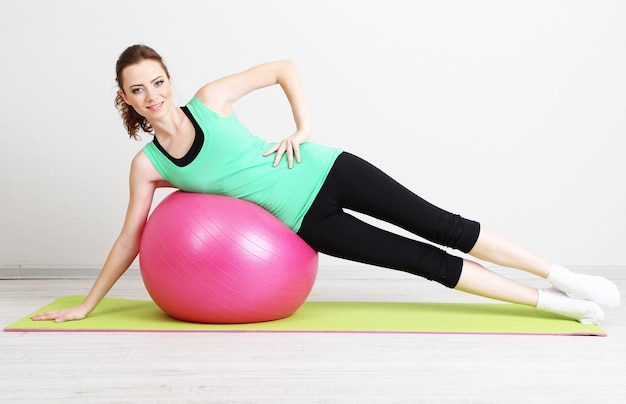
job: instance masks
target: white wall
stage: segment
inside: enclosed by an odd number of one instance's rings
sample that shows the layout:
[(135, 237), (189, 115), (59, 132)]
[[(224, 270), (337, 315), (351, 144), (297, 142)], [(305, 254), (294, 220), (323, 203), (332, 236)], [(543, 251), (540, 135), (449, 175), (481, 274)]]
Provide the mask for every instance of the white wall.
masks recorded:
[[(5, 181), (0, 194), (0, 268), (91, 268), (100, 266), (121, 226), (127, 199), (127, 173), (130, 159), (146, 143), (128, 140), (113, 105), (115, 59), (127, 45), (144, 42), (163, 54), (173, 76), (179, 104), (188, 100), (199, 86), (212, 79), (271, 59), (292, 58), (299, 63), (309, 96), (316, 142), (340, 146), (367, 158), (428, 199), (448, 209), (490, 225), (554, 260), (569, 265), (624, 266), (625, 191), (623, 186), (626, 112), (626, 5), (620, 1), (307, 1), (129, 1), (11, 0), (4, 3), (0, 19), (1, 90), (0, 167)], [(239, 105), (238, 115), (257, 134), (274, 140), (290, 134), (293, 126), (286, 102), (277, 88), (251, 95)], [(348, 265), (325, 257), (321, 265)]]

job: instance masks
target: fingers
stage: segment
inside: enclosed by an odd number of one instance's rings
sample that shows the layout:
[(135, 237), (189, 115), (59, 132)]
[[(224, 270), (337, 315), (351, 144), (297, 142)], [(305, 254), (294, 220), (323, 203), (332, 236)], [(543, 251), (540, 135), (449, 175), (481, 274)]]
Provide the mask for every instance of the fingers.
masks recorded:
[(53, 311), (46, 312), (37, 314), (32, 316), (31, 319), (35, 321), (50, 321), (52, 320), (59, 323), (71, 320), (79, 320), (87, 316), (81, 311), (77, 311), (78, 307), (76, 308)]
[(287, 141), (286, 151), (288, 163), (288, 167), (291, 168), (293, 168), (293, 156), (294, 152), (293, 149), (293, 145), (291, 141)]
[(282, 146), (276, 151), (276, 153), (275, 158), (273, 163), (273, 167), (277, 167), (282, 157), (282, 156), (285, 152), (285, 151)]
[(49, 312), (46, 312), (37, 314), (31, 317), (32, 320), (36, 321), (40, 321), (53, 320), (57, 322), (61, 322), (64, 321), (63, 317), (61, 316), (59, 311), (53, 311)]
[(264, 153), (263, 154), (264, 157), (268, 156), (274, 153), (276, 153), (275, 160), (274, 158), (273, 166), (275, 167), (277, 166), (285, 151), (283, 147), (283, 142), (277, 144), (268, 150)]
[(299, 164), (301, 162), (301, 158), (299, 145), (290, 139), (285, 139), (271, 148), (262, 155), (267, 156), (275, 152), (275, 156), (273, 164), (274, 168), (278, 166), (284, 154), (286, 154), (289, 168), (293, 168), (294, 162), (294, 155), (296, 160)]
[(273, 161), (273, 166), (276, 167), (278, 166), (282, 157), (286, 152), (287, 154), (288, 160), (289, 162), (289, 144), (288, 140), (283, 140), (276, 146), (274, 162)]
[(279, 143), (268, 150), (264, 153), (263, 152), (263, 156), (268, 156), (273, 153), (274, 153), (278, 150), (279, 146)]
[(300, 149), (298, 144), (294, 144), (293, 150), (293, 154), (294, 154), (298, 163), (301, 163), (301, 160)]

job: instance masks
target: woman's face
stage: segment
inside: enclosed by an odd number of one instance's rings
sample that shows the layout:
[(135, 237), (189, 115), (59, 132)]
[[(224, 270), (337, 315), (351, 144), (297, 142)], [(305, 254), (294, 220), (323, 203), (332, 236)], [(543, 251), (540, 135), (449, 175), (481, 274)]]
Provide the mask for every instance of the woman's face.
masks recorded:
[(120, 93), (126, 103), (134, 108), (141, 116), (145, 117), (149, 122), (165, 115), (171, 105), (172, 92), (171, 87), (171, 82), (162, 66), (159, 62), (150, 59), (146, 59), (136, 64), (127, 66), (122, 72), (122, 88)]

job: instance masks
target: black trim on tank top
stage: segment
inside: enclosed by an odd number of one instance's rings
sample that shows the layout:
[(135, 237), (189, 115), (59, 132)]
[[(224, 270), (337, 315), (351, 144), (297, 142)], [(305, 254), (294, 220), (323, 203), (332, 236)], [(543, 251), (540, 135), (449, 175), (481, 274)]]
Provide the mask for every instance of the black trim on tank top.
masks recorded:
[(184, 167), (192, 163), (201, 151), (204, 141), (204, 134), (201, 128), (191, 113), (186, 106), (180, 107), (192, 123), (195, 131), (193, 144), (187, 153), (182, 158), (176, 158), (170, 155), (160, 144), (155, 135), (153, 142), (157, 149), (173, 163), (179, 167)]

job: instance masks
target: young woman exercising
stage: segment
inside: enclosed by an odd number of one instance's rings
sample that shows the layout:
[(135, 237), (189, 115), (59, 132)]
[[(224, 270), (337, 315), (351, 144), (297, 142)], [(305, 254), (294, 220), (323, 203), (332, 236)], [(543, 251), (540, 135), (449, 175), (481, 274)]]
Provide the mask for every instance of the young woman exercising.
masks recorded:
[[(174, 187), (187, 191), (221, 194), (249, 200), (261, 205), (293, 229), (302, 239), (319, 252), (351, 260), (404, 271), (436, 281), (448, 287), (493, 299), (536, 307), (542, 310), (561, 314), (584, 323), (597, 324), (605, 317), (601, 306), (619, 305), (620, 293), (613, 283), (601, 277), (573, 273), (540, 257), (479, 223), (445, 211), (425, 201), (364, 160), (340, 150), (311, 143), (309, 115), (303, 89), (296, 66), (290, 60), (267, 63), (209, 83), (200, 89), (185, 107), (174, 106), (169, 73), (159, 54), (143, 44), (126, 48), (117, 61), (116, 71), (119, 88), (116, 102), (129, 135), (134, 138), (140, 129), (154, 134), (154, 138), (132, 161), (130, 172), (130, 198), (124, 225), (99, 275), (85, 300), (78, 306), (36, 315), (33, 319), (62, 321), (83, 319), (93, 310), (137, 256), (141, 237), (152, 203), (155, 188)], [(234, 103), (249, 92), (276, 84), (281, 86), (291, 106), (296, 127), (296, 132), (274, 145), (251, 135), (239, 122), (233, 112)], [(474, 261), (451, 255), (439, 248), (374, 227), (345, 212), (344, 208), (363, 213), (401, 227), (436, 244), (456, 249), (482, 260), (502, 266), (519, 269), (547, 279), (555, 288), (540, 290), (508, 279), (488, 270)]]

